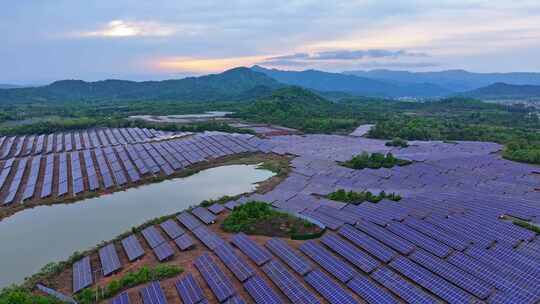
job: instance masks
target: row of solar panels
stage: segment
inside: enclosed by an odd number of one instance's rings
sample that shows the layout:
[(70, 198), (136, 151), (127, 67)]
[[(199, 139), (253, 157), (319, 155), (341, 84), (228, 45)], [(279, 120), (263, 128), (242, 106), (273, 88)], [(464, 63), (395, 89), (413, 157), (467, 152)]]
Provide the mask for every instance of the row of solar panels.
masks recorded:
[[(9, 187), (2, 188), (13, 167), (13, 158), (5, 161), (0, 177), (0, 189), (7, 189), (4, 199), (2, 204), (9, 204), (14, 203), (26, 169), (31, 171), (26, 181), (26, 187), (21, 198), (23, 201), (34, 197), (42, 199), (52, 195), (61, 196), (68, 194), (70, 188), (74, 196), (86, 191), (93, 191), (100, 188), (99, 176), (101, 176), (104, 188), (108, 189), (114, 186), (123, 186), (130, 182), (139, 182), (143, 174), (158, 174), (162, 172), (166, 175), (170, 175), (177, 171), (182, 169), (191, 164), (236, 153), (257, 151), (257, 148), (248, 143), (245, 139), (239, 137), (220, 135), (212, 136), (196, 136), (190, 139), (171, 140), (164, 142), (160, 142), (100, 148), (82, 151), (83, 155), (81, 159), (79, 152), (63, 153), (58, 154), (58, 164), (56, 169), (53, 155), (46, 155), (45, 165), (41, 167), (41, 156), (33, 157), (31, 168), (27, 169), (26, 163), (29, 158), (21, 158), (18, 163), (14, 178)], [(35, 194), (40, 170), (44, 170), (43, 185), (40, 193)], [(54, 172), (58, 172), (56, 193), (53, 188), (54, 182)], [(85, 170), (82, 170), (81, 160), (83, 159)], [(97, 161), (97, 171), (92, 153)], [(84, 179), (88, 179), (88, 185), (85, 185)], [(70, 170), (68, 174), (68, 160)]]
[[(160, 262), (166, 261), (174, 256), (174, 251), (166, 238), (165, 239), (156, 226), (150, 226), (140, 231), (149, 248), (154, 252), (156, 259)], [(189, 249), (195, 245), (193, 238), (172, 218), (160, 224), (161, 230), (175, 243), (179, 250), (184, 251)], [(179, 222), (183, 224), (189, 231), (196, 227), (204, 227), (204, 224), (210, 224), (214, 222), (217, 213), (210, 213), (207, 208), (199, 207), (188, 212), (182, 212), (178, 217)], [(85, 288), (93, 284), (93, 274), (90, 262), (90, 257), (87, 256), (73, 264), (73, 292), (76, 293)], [(122, 268), (118, 254), (114, 243), (109, 244), (100, 248), (98, 252), (101, 265), (101, 275), (106, 276), (111, 275)], [(121, 240), (121, 245), (129, 261), (132, 262), (142, 257), (145, 253), (141, 244), (136, 235), (132, 234)]]
[(0, 137), (0, 159), (4, 159), (8, 157), (20, 157), (32, 155), (46, 154), (58, 152), (87, 149), (91, 149), (105, 146), (146, 142), (152, 139), (166, 135), (166, 133), (152, 129), (128, 128), (121, 128), (119, 129), (98, 129), (78, 132), (41, 135), (30, 135), (7, 137)]

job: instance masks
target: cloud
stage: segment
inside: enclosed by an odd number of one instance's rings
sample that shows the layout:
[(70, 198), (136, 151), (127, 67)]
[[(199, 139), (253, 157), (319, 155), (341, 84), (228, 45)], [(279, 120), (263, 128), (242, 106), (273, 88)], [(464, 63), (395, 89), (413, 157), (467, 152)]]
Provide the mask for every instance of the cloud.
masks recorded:
[(104, 26), (97, 30), (76, 33), (76, 36), (85, 37), (107, 37), (111, 38), (118, 37), (132, 37), (136, 36), (149, 37), (161, 37), (170, 36), (176, 33), (177, 29), (173, 26), (168, 25), (152, 21), (136, 21), (114, 20), (108, 23)]
[(355, 67), (368, 68), (421, 68), (436, 67), (440, 66), (440, 64), (432, 62), (384, 62), (375, 61), (371, 62), (366, 62), (360, 63), (355, 65)]
[(411, 52), (404, 50), (367, 49), (369, 50), (342, 50), (326, 51), (310, 53), (298, 53), (267, 58), (264, 62), (271, 63), (277, 61), (281, 61), (285, 60), (290, 61), (319, 61), (342, 60), (359, 60), (365, 58), (387, 58), (410, 57), (429, 57), (429, 55), (425, 53), (415, 52)]

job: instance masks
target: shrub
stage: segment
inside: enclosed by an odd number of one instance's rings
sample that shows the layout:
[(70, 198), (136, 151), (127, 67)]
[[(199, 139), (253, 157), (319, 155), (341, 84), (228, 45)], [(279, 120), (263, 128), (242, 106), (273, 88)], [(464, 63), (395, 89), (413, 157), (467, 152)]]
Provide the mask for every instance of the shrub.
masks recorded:
[(52, 297), (36, 295), (27, 289), (16, 286), (13, 286), (0, 290), (0, 304), (60, 304), (60, 302)]
[(382, 167), (386, 168), (390, 168), (396, 166), (402, 166), (406, 165), (411, 164), (411, 161), (399, 159), (394, 157), (392, 153), (389, 153), (385, 155), (381, 153), (374, 153), (370, 154), (364, 151), (362, 154), (354, 156), (352, 159), (343, 163), (344, 166), (354, 169), (366, 169), (364, 168), (378, 169)]
[(398, 137), (396, 137), (390, 141), (385, 143), (386, 146), (399, 147), (405, 148), (409, 146), (407, 141)]
[(355, 204), (359, 204), (363, 202), (368, 201), (373, 203), (377, 203), (384, 199), (388, 199), (393, 201), (397, 201), (401, 200), (401, 196), (397, 194), (393, 193), (388, 194), (384, 191), (382, 191), (377, 195), (372, 194), (370, 191), (356, 192), (350, 191), (348, 192), (343, 189), (340, 189), (327, 195), (326, 197), (332, 200), (338, 201)]
[(263, 220), (272, 218), (272, 217), (281, 215), (283, 214), (275, 210), (268, 204), (264, 202), (253, 201), (247, 203), (240, 206), (235, 207), (232, 213), (223, 221), (222, 227), (225, 231), (232, 232), (237, 232), (246, 231), (250, 225)]

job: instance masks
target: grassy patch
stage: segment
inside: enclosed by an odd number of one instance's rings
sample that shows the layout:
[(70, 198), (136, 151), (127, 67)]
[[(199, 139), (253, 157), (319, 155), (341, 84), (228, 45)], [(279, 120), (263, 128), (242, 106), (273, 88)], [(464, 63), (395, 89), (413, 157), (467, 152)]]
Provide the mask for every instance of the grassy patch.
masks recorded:
[(397, 147), (405, 148), (409, 146), (407, 140), (402, 139), (398, 137), (393, 139), (392, 140), (385, 143), (386, 146)]
[(320, 232), (322, 229), (306, 220), (273, 209), (269, 203), (253, 201), (240, 206), (236, 207), (228, 217), (223, 221), (222, 228), (228, 232), (243, 232), (248, 234), (252, 234), (283, 237), (287, 237), (316, 234)]
[(118, 294), (122, 291), (149, 282), (173, 277), (183, 272), (183, 269), (177, 266), (171, 265), (158, 265), (152, 268), (144, 266), (136, 271), (128, 272), (119, 279), (111, 280), (105, 287), (101, 287), (97, 290), (92, 288), (83, 289), (76, 297), (78, 303), (85, 304), (95, 303), (96, 297), (97, 294), (98, 300), (102, 300), (110, 298)]
[(397, 194), (393, 193), (386, 193), (385, 191), (381, 191), (377, 196), (368, 191), (359, 192), (355, 192), (351, 191), (348, 192), (343, 189), (340, 189), (327, 195), (326, 197), (332, 200), (349, 203), (355, 204), (359, 204), (363, 202), (368, 201), (373, 203), (377, 203), (383, 199), (388, 199), (393, 201), (397, 201), (401, 200), (401, 196)]
[(364, 151), (363, 153), (355, 156), (351, 159), (341, 164), (352, 169), (363, 169), (368, 168), (372, 169), (387, 168), (391, 168), (395, 166), (403, 166), (411, 164), (413, 162), (406, 160), (395, 158), (392, 153), (385, 154), (379, 153), (374, 153), (370, 154)]
[(512, 220), (513, 224), (521, 227), (532, 231), (538, 234), (540, 234), (540, 227), (536, 225), (530, 223), (526, 221), (520, 220)]
[(0, 290), (0, 304), (60, 304), (61, 302), (52, 297), (48, 296), (43, 296), (34, 294), (29, 290), (25, 288), (17, 286), (13, 286)]

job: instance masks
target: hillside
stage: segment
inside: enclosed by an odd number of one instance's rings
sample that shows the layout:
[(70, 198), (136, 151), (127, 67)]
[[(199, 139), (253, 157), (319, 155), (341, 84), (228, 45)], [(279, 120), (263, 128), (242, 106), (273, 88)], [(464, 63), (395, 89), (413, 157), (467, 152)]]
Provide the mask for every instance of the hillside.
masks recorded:
[(451, 91), (460, 92), (464, 92), (476, 89), (496, 83), (501, 82), (509, 84), (522, 85), (528, 84), (533, 85), (540, 85), (540, 73), (475, 73), (462, 70), (450, 70), (434, 72), (420, 72), (398, 71), (379, 69), (381, 70), (359, 71), (353, 71), (343, 72), (347, 75), (353, 75), (381, 81), (392, 81), (406, 84), (407, 83), (415, 84), (430, 83), (444, 88)]
[(496, 83), (494, 84), (464, 93), (463, 95), (476, 98), (483, 99), (504, 99), (515, 98), (519, 99), (536, 98), (540, 98), (540, 85), (514, 85), (503, 83)]
[(7, 84), (0, 83), (0, 89), (6, 89), (19, 88), (21, 87), (17, 85)]
[(332, 73), (314, 70), (299, 71), (285, 71), (274, 69), (269, 69), (259, 66), (253, 66), (251, 69), (265, 74), (284, 84), (294, 85), (319, 91), (326, 92), (343, 92), (359, 96), (392, 97), (402, 97), (406, 96), (419, 97), (424, 97), (445, 96), (452, 92), (436, 85), (426, 83), (410, 84), (403, 84), (381, 80), (376, 80), (364, 77), (360, 77), (352, 75), (347, 75), (339, 73)]
[(255, 72), (247, 68), (235, 68), (219, 74), (215, 74), (198, 77), (192, 77), (176, 80), (154, 81), (137, 82), (122, 80), (108, 80), (93, 82), (87, 82), (80, 80), (62, 80), (43, 87), (10, 89), (0, 90), (0, 102), (37, 102), (76, 101), (104, 101), (162, 100), (205, 101), (212, 101), (235, 100), (247, 97), (258, 97), (260, 92), (267, 96), (272, 90), (284, 86), (262, 73)]

